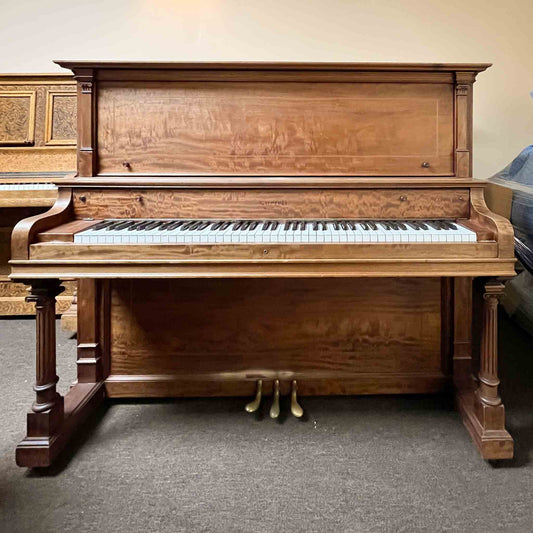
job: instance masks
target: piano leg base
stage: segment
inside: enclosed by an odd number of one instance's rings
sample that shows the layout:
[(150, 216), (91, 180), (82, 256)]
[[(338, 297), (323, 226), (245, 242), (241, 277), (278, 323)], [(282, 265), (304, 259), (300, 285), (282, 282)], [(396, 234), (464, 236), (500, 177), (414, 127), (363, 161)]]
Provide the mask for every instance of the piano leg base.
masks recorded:
[(55, 460), (87, 418), (96, 410), (105, 397), (104, 381), (97, 383), (76, 383), (64, 397), (64, 418), (62, 422), (52, 435), (34, 436), (28, 436), (16, 447), (16, 462), (18, 466), (31, 468), (44, 467), (50, 466)]
[(471, 391), (458, 391), (456, 397), (456, 402), (464, 423), (474, 443), (480, 452), (483, 459), (488, 460), (496, 460), (509, 459), (513, 458), (514, 442), (511, 436), (504, 427), (504, 406), (487, 406), (478, 404), (475, 393), (472, 389)]

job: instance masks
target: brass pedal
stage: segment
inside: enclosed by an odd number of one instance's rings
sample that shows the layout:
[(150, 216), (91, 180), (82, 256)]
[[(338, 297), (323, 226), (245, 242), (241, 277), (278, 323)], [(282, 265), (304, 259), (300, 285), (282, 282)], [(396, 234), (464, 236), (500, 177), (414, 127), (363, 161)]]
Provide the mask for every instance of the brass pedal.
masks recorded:
[(279, 380), (275, 380), (274, 382), (273, 401), (272, 405), (270, 409), (270, 417), (273, 418), (278, 418), (280, 413), (280, 404), (279, 399), (280, 395), (279, 388)]
[(245, 409), (247, 412), (252, 413), (258, 410), (259, 409), (262, 397), (262, 380), (258, 380), (257, 382), (256, 395), (253, 401), (250, 402), (246, 404)]
[(298, 418), (302, 417), (304, 413), (303, 409), (298, 402), (297, 397), (297, 381), (293, 380), (291, 384), (291, 411), (292, 415)]

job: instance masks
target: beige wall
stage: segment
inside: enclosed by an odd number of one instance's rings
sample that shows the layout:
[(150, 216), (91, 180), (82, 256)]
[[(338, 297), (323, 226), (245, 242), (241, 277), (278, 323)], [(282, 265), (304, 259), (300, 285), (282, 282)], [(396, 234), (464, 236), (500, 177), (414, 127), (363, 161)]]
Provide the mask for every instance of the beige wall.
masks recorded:
[(234, 60), (360, 61), (494, 62), (494, 67), (480, 75), (475, 87), (475, 145), (474, 176), (486, 178), (503, 167), (525, 146), (533, 143), (533, 100), (529, 94), (533, 89), (533, 0), (195, 0), (0, 0), (0, 72), (52, 72), (58, 70), (51, 59)]

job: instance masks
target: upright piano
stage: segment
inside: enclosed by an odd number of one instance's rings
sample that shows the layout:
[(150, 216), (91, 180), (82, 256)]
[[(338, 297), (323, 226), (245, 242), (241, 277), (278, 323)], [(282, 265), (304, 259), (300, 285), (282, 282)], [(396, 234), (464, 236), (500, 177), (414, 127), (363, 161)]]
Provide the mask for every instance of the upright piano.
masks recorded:
[[(35, 306), (25, 302), (26, 291), (24, 286), (9, 282), (10, 237), (15, 224), (20, 220), (45, 211), (53, 205), (57, 196), (56, 180), (76, 172), (76, 83), (70, 74), (0, 74), (0, 316), (33, 314)], [(63, 312), (71, 304), (74, 282), (66, 284), (67, 290), (58, 299), (58, 312)]]
[[(19, 222), (12, 237), (11, 279), (32, 285), (29, 301), (35, 302), (37, 333), (35, 401), (27, 416), (27, 436), (17, 448), (17, 464), (29, 467), (50, 465), (91, 412), (106, 398), (142, 398), (203, 396), (250, 396), (245, 410), (270, 409), (270, 417), (280, 416), (280, 395), (290, 395), (290, 411), (300, 418), (308, 395), (402, 394), (454, 392), (461, 417), (484, 459), (512, 458), (514, 442), (505, 428), (504, 409), (498, 390), (497, 351), (497, 307), (505, 278), (514, 275), (513, 233), (510, 223), (485, 207), (483, 182), (472, 179), (472, 90), (475, 77), (489, 64), (285, 63), (139, 63), (57, 61), (72, 71), (77, 82), (78, 114), (77, 176), (60, 182), (57, 202), (48, 212)], [(77, 382), (63, 398), (56, 390), (54, 307), (63, 277), (79, 278)]]

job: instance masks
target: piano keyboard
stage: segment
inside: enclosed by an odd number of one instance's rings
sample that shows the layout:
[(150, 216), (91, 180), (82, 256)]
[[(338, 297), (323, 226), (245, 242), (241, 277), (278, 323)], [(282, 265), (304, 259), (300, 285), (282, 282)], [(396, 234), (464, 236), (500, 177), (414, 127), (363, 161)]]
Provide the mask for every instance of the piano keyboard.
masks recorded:
[(161, 220), (149, 219), (117, 220), (103, 220), (93, 226), (74, 235), (74, 243), (83, 244), (154, 244), (167, 243), (171, 244), (212, 243), (415, 243), (453, 243), (476, 242), (476, 233), (455, 222), (443, 220), (383, 220), (377, 221), (323, 220), (290, 220), (286, 221), (272, 220), (263, 221), (243, 220), (183, 220), (169, 219)]
[(54, 190), (58, 187), (52, 183), (0, 183), (0, 191), (9, 190)]

